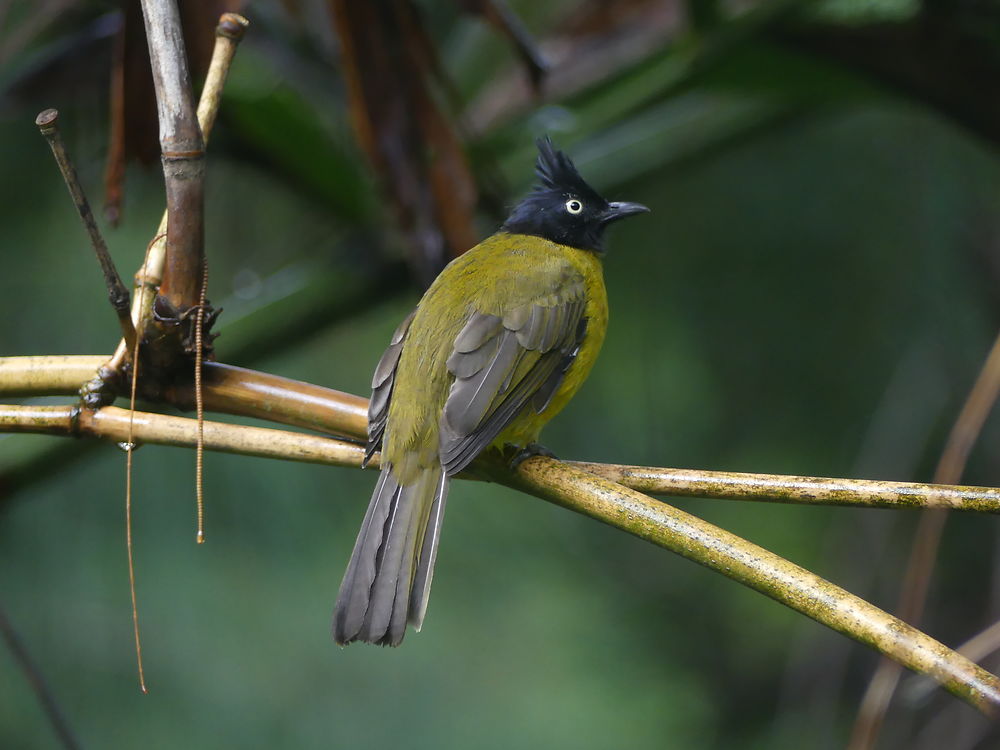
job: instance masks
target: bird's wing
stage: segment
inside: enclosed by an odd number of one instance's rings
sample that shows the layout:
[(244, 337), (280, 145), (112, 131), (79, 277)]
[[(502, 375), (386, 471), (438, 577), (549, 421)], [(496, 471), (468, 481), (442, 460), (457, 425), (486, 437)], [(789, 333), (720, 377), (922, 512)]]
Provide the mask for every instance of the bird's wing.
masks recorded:
[(415, 313), (414, 310), (402, 321), (393, 334), (390, 344), (378, 362), (372, 380), (372, 394), (369, 405), (368, 418), (368, 438), (363, 465), (366, 465), (376, 451), (380, 449), (385, 428), (394, 384), (396, 368), (403, 348), (403, 344)]
[(586, 330), (585, 287), (582, 278), (575, 277), (565, 281), (556, 292), (513, 308), (502, 315), (473, 312), (456, 338), (446, 366), (454, 378), (440, 421), (439, 456), (447, 474), (454, 475), (463, 469), (506, 428), (517, 415), (530, 408), (539, 413), (546, 408), (578, 352)]

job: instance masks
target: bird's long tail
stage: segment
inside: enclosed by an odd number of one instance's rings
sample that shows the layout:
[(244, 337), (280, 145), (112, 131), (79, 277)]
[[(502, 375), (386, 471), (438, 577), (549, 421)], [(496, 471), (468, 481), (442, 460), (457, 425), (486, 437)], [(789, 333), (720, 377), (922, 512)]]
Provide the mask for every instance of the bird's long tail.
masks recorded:
[(426, 611), (448, 488), (448, 478), (440, 466), (424, 469), (413, 479), (402, 486), (394, 477), (391, 465), (384, 465), (359, 534), (339, 592), (333, 619), (333, 634), (336, 642), (343, 645), (356, 640), (395, 647), (402, 641), (408, 621), (419, 631)]

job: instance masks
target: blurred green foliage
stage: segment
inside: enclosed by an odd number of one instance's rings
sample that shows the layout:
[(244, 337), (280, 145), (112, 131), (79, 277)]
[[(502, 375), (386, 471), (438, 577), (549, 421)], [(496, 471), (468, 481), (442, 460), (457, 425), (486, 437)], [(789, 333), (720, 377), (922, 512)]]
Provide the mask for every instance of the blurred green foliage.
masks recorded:
[[(621, 533), (502, 488), (462, 482), (453, 488), (426, 630), (397, 650), (334, 646), (327, 630), (332, 604), (375, 474), (212, 454), (206, 457), (207, 545), (194, 545), (194, 456), (188, 451), (147, 446), (137, 452), (134, 535), (148, 698), (136, 689), (123, 530), (124, 453), (104, 445), (71, 463), (62, 458), (3, 502), (0, 520), (0, 597), (85, 745), (106, 748), (326, 747), (841, 748), (875, 655), (748, 590)], [(693, 75), (690, 52), (667, 44), (615, 77), (479, 135), (472, 152), (495, 163), (516, 192), (531, 179), (532, 135), (544, 128), (575, 155), (582, 172), (611, 197), (644, 202), (655, 212), (614, 232), (605, 266), (613, 316), (605, 350), (588, 384), (544, 437), (557, 455), (582, 459), (748, 471), (928, 480), (946, 434), (996, 332), (1000, 166), (995, 147), (842, 67), (754, 35)], [(210, 152), (207, 237), (211, 302), (223, 307), (219, 359), (362, 394), (390, 332), (420, 294), (402, 282), (391, 221), (351, 137), (334, 68), (321, 77), (308, 37), (293, 36), (281, 11), (261, 3), (260, 17), (239, 55)], [(69, 145), (92, 197), (99, 194), (104, 131), (92, 96), (63, 90), (57, 102), (26, 96), (0, 110), (3, 326), (0, 355), (110, 352), (118, 337), (90, 251), (32, 119), (41, 106), (59, 105)], [(894, 606), (914, 514), (686, 500), (681, 505), (889, 608)], [(951, 520), (925, 624), (929, 633), (954, 645), (997, 619), (996, 534), (992, 519), (967, 517)], [(478, 22), (439, 10), (431, 14), (437, 39), (468, 100), (500, 75), (517, 74), (513, 55)], [(162, 176), (136, 167), (128, 173), (125, 223), (106, 237), (124, 274), (137, 267), (162, 208)], [(0, 747), (52, 747), (52, 734), (8, 652), (0, 651)], [(890, 723), (885, 746), (931, 747), (954, 700), (935, 695), (919, 720)], [(1000, 430), (989, 422), (966, 473), (968, 483), (995, 485)], [(0, 435), (0, 477), (54, 439)], [(836, 12), (857, 22), (867, 3), (838, 2)], [(549, 28), (527, 6), (525, 18), (541, 37)], [(980, 732), (982, 721), (960, 706), (958, 719)], [(883, 16), (913, 5), (886, 1)]]

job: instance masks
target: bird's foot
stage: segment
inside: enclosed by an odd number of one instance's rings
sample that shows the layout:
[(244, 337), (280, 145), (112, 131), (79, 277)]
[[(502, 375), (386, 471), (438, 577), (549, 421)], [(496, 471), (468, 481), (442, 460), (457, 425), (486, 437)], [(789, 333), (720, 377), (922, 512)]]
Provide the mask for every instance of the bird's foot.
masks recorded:
[(537, 456), (543, 456), (555, 459), (556, 457), (554, 453), (544, 446), (538, 443), (533, 442), (525, 446), (510, 459), (509, 466), (512, 470), (516, 470), (521, 463), (529, 458)]

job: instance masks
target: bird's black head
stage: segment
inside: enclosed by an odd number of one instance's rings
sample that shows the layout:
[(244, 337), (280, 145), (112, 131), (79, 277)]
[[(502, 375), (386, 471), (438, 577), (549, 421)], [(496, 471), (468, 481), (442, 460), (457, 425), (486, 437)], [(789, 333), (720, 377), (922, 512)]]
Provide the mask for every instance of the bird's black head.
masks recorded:
[(648, 211), (647, 207), (637, 203), (609, 202), (603, 198), (582, 179), (572, 162), (563, 152), (556, 149), (546, 135), (537, 141), (539, 152), (536, 164), (536, 173), (541, 182), (514, 209), (502, 227), (504, 231), (538, 236), (557, 243), (600, 253), (603, 249), (603, 233), (608, 224), (625, 217)]

